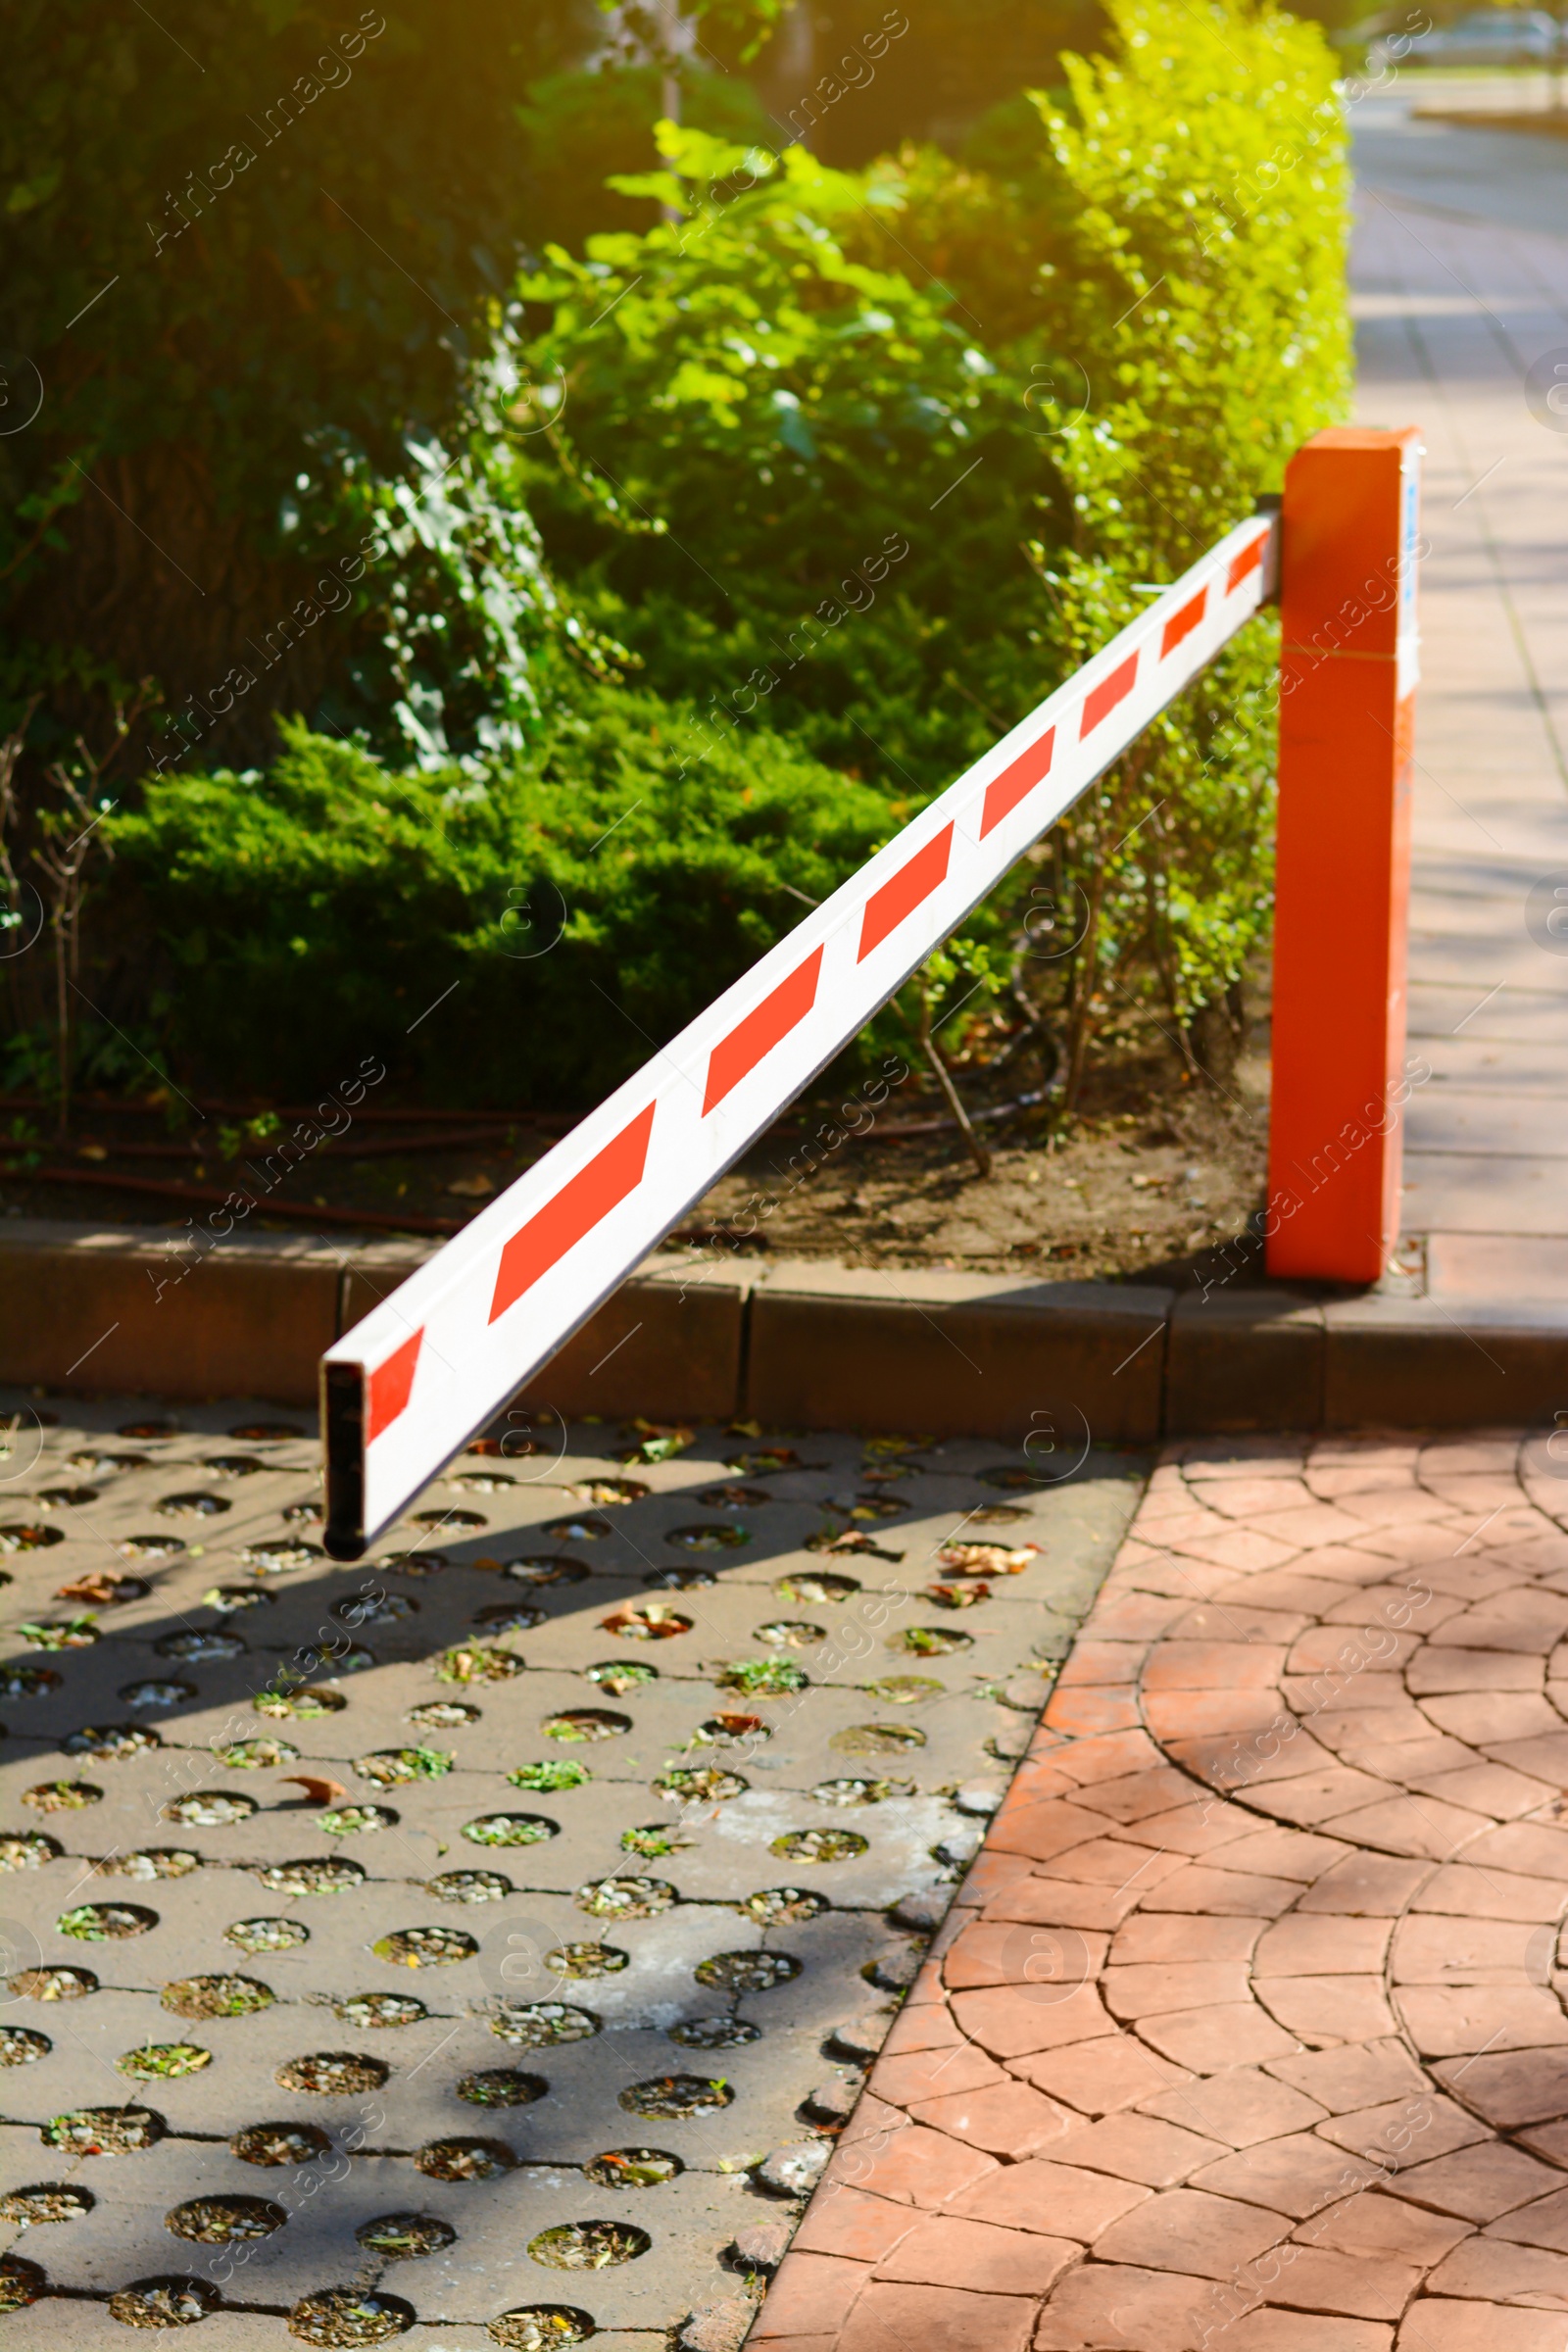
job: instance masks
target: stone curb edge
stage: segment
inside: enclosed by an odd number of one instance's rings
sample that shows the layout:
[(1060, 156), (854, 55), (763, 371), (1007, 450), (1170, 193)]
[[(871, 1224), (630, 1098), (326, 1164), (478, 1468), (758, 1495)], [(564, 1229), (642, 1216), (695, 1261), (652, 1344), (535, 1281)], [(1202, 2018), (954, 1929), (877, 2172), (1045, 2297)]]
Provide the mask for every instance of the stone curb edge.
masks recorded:
[[(575, 1417), (627, 1415), (1028, 1439), (1042, 1459), (1083, 1442), (1141, 1446), (1170, 1436), (1369, 1427), (1550, 1426), (1568, 1407), (1568, 1299), (1463, 1300), (1461, 1313), (1428, 1297), (1312, 1296), (1303, 1290), (1195, 1291), (951, 1273), (656, 1256), (608, 1300), (528, 1388), (524, 1401)], [(20, 1218), (0, 1228), (0, 1383), (67, 1394), (244, 1396), (314, 1409), (318, 1355), (435, 1248), (410, 1241), (343, 1245), (259, 1234), (220, 1241), (196, 1261), (171, 1233)]]

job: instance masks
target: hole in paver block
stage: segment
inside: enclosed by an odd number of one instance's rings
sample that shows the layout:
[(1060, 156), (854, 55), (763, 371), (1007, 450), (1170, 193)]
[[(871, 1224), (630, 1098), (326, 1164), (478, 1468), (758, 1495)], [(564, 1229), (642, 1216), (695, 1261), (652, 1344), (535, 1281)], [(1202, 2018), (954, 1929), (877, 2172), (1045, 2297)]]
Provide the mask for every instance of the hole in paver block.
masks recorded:
[(528, 2240), (527, 2251), (531, 2259), (544, 2266), (570, 2271), (587, 2271), (621, 2265), (646, 2255), (653, 2243), (646, 2231), (629, 2225), (600, 2221), (557, 2225)]
[(478, 1818), (463, 1826), (462, 1836), (473, 1842), (485, 1846), (523, 1846), (543, 1841), (560, 1834), (560, 1825), (547, 1818), (532, 1814), (499, 1813)]
[(74, 1578), (57, 1590), (54, 1598), (102, 1606), (113, 1606), (145, 1597), (153, 1588), (144, 1578), (116, 1571), (93, 1570)]
[(422, 1547), (398, 1551), (384, 1556), (373, 1564), (378, 1568), (413, 1578), (439, 1575), (451, 1566), (449, 1555), (438, 1549)]
[(577, 1941), (555, 1947), (545, 1955), (544, 1967), (548, 1972), (562, 1978), (583, 1981), (612, 1976), (624, 1972), (630, 1965), (629, 1955), (623, 1950), (606, 1943)]
[(197, 2324), (220, 2307), (219, 2291), (208, 2281), (181, 2276), (145, 2278), (112, 2295), (107, 2306), (111, 2317), (122, 2325), (138, 2328), (163, 2328)]
[(400, 1787), (444, 1778), (451, 1770), (455, 1759), (453, 1753), (420, 1745), (377, 1751), (355, 1760), (353, 1767), (356, 1776), (382, 1787)]
[(48, 2055), (54, 2045), (46, 2035), (24, 2029), (8, 2028), (0, 2030), (0, 2065), (13, 2066), (32, 2063)]
[(416, 2152), (414, 2159), (416, 2169), (430, 2178), (451, 2181), (490, 2180), (515, 2168), (518, 2160), (514, 2150), (505, 2143), (488, 2139), (452, 2137), (429, 2143)]
[(289, 2333), (307, 2344), (329, 2347), (353, 2347), (376, 2344), (404, 2331), (414, 2324), (415, 2314), (412, 2307), (398, 2298), (348, 2287), (322, 2290), (302, 2299), (291, 2310), (288, 2321)]
[(185, 1660), (226, 1659), (245, 1654), (248, 1646), (238, 1635), (220, 1629), (186, 1629), (162, 1637), (153, 1645), (158, 1655)]
[(714, 1952), (711, 1959), (702, 1959), (691, 1972), (700, 1985), (707, 1985), (714, 1992), (769, 1992), (777, 1985), (786, 1985), (802, 1972), (802, 1962), (791, 1952)]
[(614, 1697), (624, 1695), (633, 1690), (649, 1687), (659, 1680), (659, 1670), (642, 1660), (617, 1659), (594, 1663), (582, 1670), (586, 1679)]
[(160, 1915), (141, 1906), (110, 1903), (92, 1903), (74, 1906), (60, 1915), (56, 1923), (59, 1932), (74, 1938), (93, 1942), (125, 1939), (145, 1934), (158, 1925)]
[(315, 1720), (343, 1710), (348, 1703), (341, 1693), (318, 1686), (306, 1685), (290, 1690), (262, 1691), (252, 1702), (254, 1711), (270, 1717), (299, 1720)]
[(334, 2005), (334, 2013), (341, 2021), (368, 2028), (396, 2028), (418, 2022), (428, 2014), (425, 2004), (413, 1996), (395, 1993), (372, 1992), (348, 1997)]
[(416, 1968), (454, 1965), (475, 1956), (479, 1948), (475, 1939), (464, 1932), (442, 1927), (417, 1927), (395, 1932), (378, 1939), (370, 1947), (376, 1957), (390, 1964)]
[(546, 1719), (541, 1727), (547, 1737), (566, 1742), (595, 1742), (625, 1735), (633, 1729), (632, 1719), (610, 1710), (594, 1709), (572, 1709)]
[(247, 1976), (215, 1974), (180, 1980), (166, 1985), (161, 1996), (162, 2006), (174, 2015), (195, 2020), (244, 2016), (270, 2006), (276, 1998), (270, 1986)]
[(90, 2192), (69, 2184), (49, 2183), (20, 2189), (0, 2198), (0, 2220), (24, 2227), (64, 2223), (82, 2218), (93, 2209), (96, 2201)]
[(503, 1563), (502, 1573), (514, 1581), (542, 1588), (570, 1586), (588, 1580), (592, 1572), (586, 1564), (569, 1558), (551, 1555), (522, 1555)]
[(879, 1779), (836, 1778), (816, 1784), (808, 1793), (817, 1801), (837, 1808), (874, 1804), (896, 1797), (906, 1797), (914, 1794), (914, 1786), (911, 1782)]
[(305, 1567), (325, 1557), (322, 1547), (305, 1541), (275, 1541), (240, 1548), (234, 1555), (245, 1565), (265, 1575), (282, 1575)]
[(626, 2189), (659, 2186), (676, 2178), (686, 2169), (679, 2157), (664, 2151), (642, 2147), (628, 2147), (605, 2152), (589, 2160), (583, 2168), (586, 2179), (601, 2186)]
[(474, 1870), (457, 1870), (441, 1874), (425, 1883), (423, 1890), (439, 1900), (467, 1904), (474, 1904), (503, 1899), (514, 1891), (513, 1883), (499, 1873)]
[(926, 1734), (913, 1726), (873, 1723), (850, 1727), (832, 1736), (829, 1746), (839, 1753), (870, 1755), (901, 1752), (922, 1747), (926, 1744)]
[(741, 1906), (746, 1915), (763, 1927), (798, 1924), (820, 1916), (831, 1908), (827, 1898), (814, 1892), (794, 1887), (778, 1887), (757, 1891), (746, 1897)]
[(802, 1648), (814, 1646), (827, 1639), (826, 1628), (809, 1622), (781, 1620), (769, 1622), (755, 1628), (754, 1639), (773, 1648)]
[(318, 1825), (325, 1834), (333, 1836), (353, 1836), (376, 1833), (397, 1827), (400, 1817), (394, 1809), (380, 1806), (354, 1804), (330, 1807), (318, 1814)]
[(602, 2030), (603, 2021), (594, 2013), (565, 2003), (547, 2001), (509, 2007), (490, 2019), (490, 2030), (496, 2036), (519, 2047), (542, 2047), (569, 2043), (593, 2037)]
[(733, 1799), (745, 1793), (751, 1786), (743, 1776), (717, 1767), (672, 1767), (657, 1777), (652, 1785), (656, 1791), (683, 1798), (692, 1802), (715, 1802)]
[(44, 2143), (79, 2156), (131, 2154), (149, 2149), (165, 2136), (167, 2128), (164, 2118), (151, 2110), (129, 2106), (70, 2111), (54, 2117), (39, 2129)]
[(511, 2107), (530, 2104), (548, 2095), (549, 2084), (543, 2078), (512, 2069), (492, 2069), (473, 2072), (461, 2078), (455, 2087), (457, 2096), (472, 2104), (488, 2107)]
[(164, 1517), (202, 1519), (215, 1517), (228, 1512), (232, 1506), (230, 1500), (200, 1491), (175, 1493), (163, 1497), (153, 1506)]
[(424, 2258), (455, 2242), (457, 2233), (448, 2224), (438, 2218), (415, 2213), (399, 2213), (378, 2217), (362, 2225), (355, 2232), (357, 2242), (368, 2251), (392, 2260)]
[(161, 2044), (146, 2043), (123, 2053), (116, 2062), (117, 2070), (134, 2080), (172, 2080), (205, 2071), (212, 2061), (212, 2053), (199, 2045), (186, 2041)]
[(160, 1818), (171, 1823), (196, 1827), (227, 1827), (249, 1820), (260, 1808), (255, 1798), (217, 1790), (202, 1790), (172, 1800), (161, 1808)]
[(739, 1691), (748, 1696), (762, 1698), (795, 1694), (809, 1688), (809, 1678), (804, 1670), (784, 1658), (731, 1661), (712, 1677), (717, 1688)]
[(14, 2310), (32, 2303), (47, 2287), (46, 2275), (40, 2267), (15, 2255), (0, 2256), (0, 2311)]
[(165, 2228), (178, 2237), (202, 2244), (264, 2239), (285, 2226), (289, 2217), (284, 2208), (270, 2200), (243, 2195), (221, 2195), (192, 2199), (171, 2210), (165, 2217)]
[(647, 1877), (616, 1876), (591, 1883), (578, 1888), (574, 1897), (577, 1907), (593, 1916), (621, 1920), (649, 1918), (669, 1909), (677, 1899), (675, 1888), (667, 1883)]
[(196, 1698), (198, 1694), (195, 1685), (174, 1680), (143, 1680), (123, 1686), (118, 1693), (122, 1702), (133, 1708), (152, 1711), (167, 1711)]
[(275, 2071), (273, 2080), (284, 2089), (318, 2095), (340, 2096), (366, 2092), (382, 2087), (388, 2080), (392, 2069), (381, 2061), (350, 2052), (330, 2052), (306, 2055), (283, 2063)]
[(710, 2017), (676, 2022), (669, 2030), (669, 2037), (681, 2046), (710, 2051), (745, 2046), (761, 2038), (761, 2029), (749, 2021), (728, 2017)]
[(330, 2151), (331, 2143), (326, 2134), (313, 2125), (285, 2123), (262, 2123), (241, 2129), (229, 2141), (230, 2152), (241, 2161), (262, 2166), (304, 2165)]
[(652, 1602), (636, 1606), (629, 1604), (601, 1621), (601, 1630), (629, 1641), (658, 1642), (679, 1638), (693, 1631), (693, 1619), (663, 1603)]
[(61, 1687), (63, 1678), (56, 1670), (43, 1666), (20, 1663), (7, 1666), (0, 1674), (0, 1696), (12, 1699), (24, 1699), (40, 1696)]
[(309, 1931), (299, 1922), (285, 1918), (256, 1918), (236, 1922), (224, 1931), (224, 1940), (250, 1954), (281, 1951), (300, 1947), (309, 1940)]
[(628, 2112), (651, 2119), (681, 2120), (716, 2114), (734, 2102), (734, 2088), (725, 2081), (687, 2075), (671, 2075), (632, 2085), (618, 2093), (618, 2104)]
[(474, 1626), (489, 1634), (499, 1634), (533, 1631), (546, 1622), (546, 1611), (534, 1604), (520, 1600), (515, 1602), (487, 1605), (474, 1613), (471, 1620)]
[(845, 1830), (808, 1829), (784, 1834), (771, 1841), (769, 1850), (781, 1858), (818, 1863), (834, 1863), (856, 1858), (869, 1850), (869, 1840), (859, 1834)]
[(49, 1547), (59, 1544), (65, 1540), (63, 1532), (56, 1528), (31, 1524), (9, 1523), (0, 1527), (0, 1552), (7, 1554)]
[(307, 1857), (299, 1860), (250, 1866), (259, 1883), (270, 1892), (292, 1895), (318, 1895), (345, 1891), (363, 1885), (366, 1875), (363, 1866), (346, 1859)]
[(859, 1580), (846, 1575), (809, 1572), (793, 1574), (778, 1580), (773, 1589), (780, 1598), (808, 1604), (836, 1603), (847, 1599), (862, 1590)]
[(506, 2352), (559, 2352), (559, 2348), (582, 2343), (597, 2333), (596, 2324), (587, 2313), (561, 2306), (538, 2306), (516, 2309), (501, 2315), (489, 2324), (487, 2333)]

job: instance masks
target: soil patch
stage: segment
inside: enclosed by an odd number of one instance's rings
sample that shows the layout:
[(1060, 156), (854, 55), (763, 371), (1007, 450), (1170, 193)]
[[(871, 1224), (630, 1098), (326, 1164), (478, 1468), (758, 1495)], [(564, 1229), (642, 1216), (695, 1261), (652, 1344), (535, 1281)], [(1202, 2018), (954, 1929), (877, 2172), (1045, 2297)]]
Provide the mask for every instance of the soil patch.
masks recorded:
[[(1159, 1036), (1126, 1049), (1089, 1082), (1076, 1119), (1062, 1127), (1042, 1101), (1020, 1101), (1006, 1074), (956, 1066), (954, 1076), (993, 1164), (983, 1179), (932, 1075), (913, 1070), (874, 1112), (855, 1101), (799, 1104), (710, 1193), (672, 1240), (675, 1246), (884, 1267), (1044, 1273), (1062, 1279), (1190, 1281), (1208, 1252), (1242, 1240), (1226, 1258), (1233, 1282), (1261, 1279), (1261, 1246), (1247, 1238), (1263, 1204), (1268, 1073), (1266, 1024), (1257, 1021), (1240, 1055), (1195, 1073)], [(82, 1112), (82, 1133), (64, 1143), (44, 1140), (34, 1114), (13, 1114), (35, 1140), (0, 1166), (0, 1208), (15, 1215), (89, 1218), (99, 1224), (201, 1223), (234, 1193), (252, 1201), (244, 1229), (450, 1235), (560, 1140), (569, 1120), (480, 1121), (474, 1114), (384, 1111), (373, 1132), (346, 1138), (277, 1174), (278, 1138), (236, 1143), (236, 1105), (193, 1131), (163, 1133), (163, 1106), (94, 1104)]]

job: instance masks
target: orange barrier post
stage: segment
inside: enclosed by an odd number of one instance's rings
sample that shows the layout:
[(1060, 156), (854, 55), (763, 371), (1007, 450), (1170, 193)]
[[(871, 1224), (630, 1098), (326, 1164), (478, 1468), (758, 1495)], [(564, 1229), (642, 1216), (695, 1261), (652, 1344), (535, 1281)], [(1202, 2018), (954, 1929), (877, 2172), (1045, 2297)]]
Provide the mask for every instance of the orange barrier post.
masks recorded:
[(1420, 444), (1416, 427), (1388, 431), (1342, 427), (1318, 433), (1289, 463), (1283, 504), (1278, 852), (1266, 1265), (1273, 1276), (1372, 1283), (1382, 1274), (1398, 1236), (1405, 1039), (1411, 769), (1416, 656), (1415, 607)]

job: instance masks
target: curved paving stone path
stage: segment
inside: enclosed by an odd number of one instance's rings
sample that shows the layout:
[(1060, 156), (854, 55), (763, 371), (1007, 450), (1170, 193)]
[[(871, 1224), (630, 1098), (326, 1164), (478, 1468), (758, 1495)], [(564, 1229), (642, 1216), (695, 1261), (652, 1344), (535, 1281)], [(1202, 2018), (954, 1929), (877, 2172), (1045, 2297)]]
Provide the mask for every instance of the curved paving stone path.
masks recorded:
[(1568, 2333), (1568, 2037), (1556, 1942), (1568, 1890), (1568, 1446), (1497, 1436), (1424, 1445), (1411, 1439), (1208, 1442), (1176, 1448), (1159, 1468), (1000, 1815), (901, 2014), (748, 2343), (792, 2352), (1562, 2352)]

